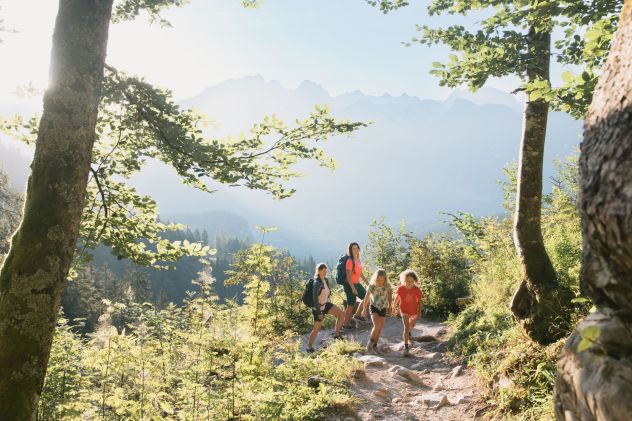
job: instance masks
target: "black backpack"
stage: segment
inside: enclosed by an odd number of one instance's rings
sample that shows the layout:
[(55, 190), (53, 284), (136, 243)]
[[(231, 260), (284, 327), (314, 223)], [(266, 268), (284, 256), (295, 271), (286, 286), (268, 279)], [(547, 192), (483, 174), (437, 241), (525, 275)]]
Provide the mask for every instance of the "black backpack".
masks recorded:
[(313, 289), (314, 281), (313, 279), (309, 279), (305, 284), (304, 292), (303, 293), (302, 298), (302, 302), (308, 307), (313, 307)]
[(340, 285), (343, 285), (347, 283), (346, 263), (348, 259), (352, 258), (346, 254), (345, 254), (340, 257), (336, 269), (336, 283)]

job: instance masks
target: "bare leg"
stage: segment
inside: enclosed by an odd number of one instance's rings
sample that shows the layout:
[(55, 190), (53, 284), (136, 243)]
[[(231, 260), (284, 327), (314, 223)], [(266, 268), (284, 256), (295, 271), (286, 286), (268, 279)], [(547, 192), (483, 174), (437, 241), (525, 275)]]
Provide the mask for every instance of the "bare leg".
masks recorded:
[(379, 330), (378, 325), (379, 321), (377, 320), (381, 317), (377, 314), (372, 312), (371, 316), (373, 323), (373, 327), (371, 331), (370, 338), (369, 340), (372, 342), (377, 340), (378, 337), (379, 339)]
[[(376, 343), (377, 341), (381, 336), (381, 334), (385, 321), (385, 317), (378, 316), (377, 321), (378, 325), (377, 326), (377, 330), (375, 338)], [(375, 320), (374, 318), (374, 322), (375, 324)]]
[(405, 345), (408, 345), (409, 339), (409, 334), (411, 329), (410, 326), (410, 319), (408, 315), (402, 314), (402, 319), (404, 327), (403, 338)]
[(340, 332), (343, 322), (345, 318), (345, 314), (341, 309), (334, 305), (329, 311), (329, 314), (331, 314), (337, 318), (337, 321), (335, 327), (335, 333), (337, 336)]
[(354, 306), (352, 303), (348, 303), (345, 312), (344, 324), (347, 325), (349, 325), (351, 321), (352, 316), (354, 313)]
[(418, 315), (413, 315), (415, 316), (411, 316), (409, 322), (411, 335), (412, 335), (412, 331), (416, 324), (417, 318), (418, 320)]
[(307, 347), (308, 348), (312, 348), (318, 333), (320, 330), (322, 326), (322, 321), (318, 321), (320, 322), (315, 322), (311, 333), (308, 340)]

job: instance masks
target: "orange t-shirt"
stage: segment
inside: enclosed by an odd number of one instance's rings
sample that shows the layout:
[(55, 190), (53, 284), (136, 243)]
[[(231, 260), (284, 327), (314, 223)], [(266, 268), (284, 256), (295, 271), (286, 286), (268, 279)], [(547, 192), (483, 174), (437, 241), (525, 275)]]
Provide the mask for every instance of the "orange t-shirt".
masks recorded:
[(362, 271), (362, 265), (359, 259), (355, 259), (355, 269), (353, 269), (353, 263), (351, 258), (349, 258), (346, 262), (346, 269), (348, 270), (352, 270), (352, 275), (350, 281), (354, 284), (358, 284), (361, 277)]
[(409, 289), (404, 285), (400, 285), (397, 290), (397, 294), (400, 298), (400, 309), (401, 313), (406, 314), (413, 315), (418, 314), (419, 302), (422, 296), (422, 292), (416, 285)]

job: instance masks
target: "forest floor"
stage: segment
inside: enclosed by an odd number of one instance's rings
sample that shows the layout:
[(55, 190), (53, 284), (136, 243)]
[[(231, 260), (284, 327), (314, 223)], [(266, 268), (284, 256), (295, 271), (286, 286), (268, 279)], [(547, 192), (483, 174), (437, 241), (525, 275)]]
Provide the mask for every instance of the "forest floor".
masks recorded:
[[(355, 358), (365, 363), (365, 370), (356, 372), (350, 392), (358, 399), (357, 412), (354, 418), (347, 415), (337, 418), (344, 421), (403, 420), (471, 420), (482, 419), (482, 413), (487, 406), (482, 402), (480, 392), (483, 388), (472, 369), (468, 368), (460, 361), (449, 357), (446, 353), (447, 331), (444, 324), (423, 320), (418, 322), (412, 333), (413, 337), (409, 354), (404, 356), (402, 336), (403, 328), (400, 318), (387, 317), (378, 346), (378, 352), (366, 352), (354, 354)], [(371, 323), (361, 326), (350, 332), (344, 332), (345, 339), (354, 340), (365, 346), (372, 327)], [(330, 329), (321, 331), (317, 340), (317, 348), (325, 347), (330, 343), (332, 335)]]

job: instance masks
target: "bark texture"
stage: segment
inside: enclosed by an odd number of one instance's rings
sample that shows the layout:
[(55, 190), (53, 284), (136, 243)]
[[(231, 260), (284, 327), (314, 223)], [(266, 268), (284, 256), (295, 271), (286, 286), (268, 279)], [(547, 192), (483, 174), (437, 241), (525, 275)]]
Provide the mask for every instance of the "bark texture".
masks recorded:
[(0, 273), (0, 412), (2, 420), (27, 420), (33, 418), (44, 381), (61, 295), (72, 259), (84, 205), (86, 187), (92, 152), (109, 27), (113, 0), (60, 0), (53, 38), (49, 87), (45, 93), (43, 113), (40, 123), (31, 175), (28, 182), (23, 221), (12, 239), (11, 247)]
[[(580, 283), (582, 291), (592, 299), (598, 310), (580, 323), (565, 345), (558, 363), (558, 374), (554, 393), (556, 417), (561, 420), (627, 420), (632, 418), (632, 0), (626, 0), (619, 25), (604, 71), (599, 80), (593, 100), (586, 118), (580, 160), (580, 187), (579, 208), (581, 216), (584, 250)], [(578, 351), (582, 331), (590, 326), (597, 326), (599, 334), (590, 347), (582, 352)]]
[[(519, 160), (516, 207), (514, 225), (514, 243), (522, 265), (524, 279), (514, 294), (510, 306), (512, 312), (521, 323), (531, 338), (543, 344), (550, 343), (562, 337), (568, 328), (568, 323), (561, 314), (559, 306), (569, 302), (573, 293), (559, 285), (555, 271), (544, 245), (541, 227), (542, 178), (544, 151), (549, 103), (542, 98), (534, 100), (527, 98), (525, 108)], [(551, 49), (551, 34), (547, 32), (538, 32), (531, 26), (527, 37), (529, 61), (527, 67), (527, 74), (529, 82), (540, 79), (548, 81)]]

